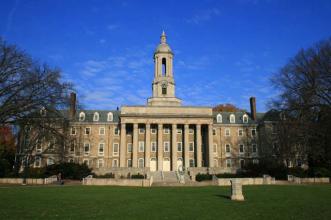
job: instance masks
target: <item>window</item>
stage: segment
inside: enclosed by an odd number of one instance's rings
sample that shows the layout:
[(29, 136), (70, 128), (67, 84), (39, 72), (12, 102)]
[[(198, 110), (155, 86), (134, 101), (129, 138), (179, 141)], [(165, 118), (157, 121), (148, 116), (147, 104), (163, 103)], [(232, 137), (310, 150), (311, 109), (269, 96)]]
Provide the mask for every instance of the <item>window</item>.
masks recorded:
[(84, 154), (85, 156), (89, 155), (90, 151), (90, 144), (88, 143), (84, 143)]
[(98, 162), (98, 166), (97, 164), (98, 168), (103, 168), (104, 166), (104, 160), (103, 159), (99, 159)]
[(139, 141), (139, 149), (138, 147), (139, 151), (140, 152), (144, 152), (144, 142), (143, 141)]
[(225, 130), (225, 136), (230, 136), (230, 130), (231, 129), (227, 128)]
[(120, 131), (118, 127), (115, 127), (114, 130), (114, 135), (117, 136), (119, 135)]
[(105, 144), (103, 143), (99, 143), (99, 151), (98, 152), (99, 156), (104, 156), (104, 146)]
[(244, 159), (240, 159), (240, 168), (243, 169), (245, 165), (245, 160)]
[(53, 165), (54, 163), (54, 159), (52, 158), (48, 158), (47, 161), (47, 166)]
[(110, 111), (107, 115), (107, 121), (113, 121), (113, 113), (111, 112)]
[(127, 143), (127, 152), (130, 153), (132, 152), (132, 143)]
[(91, 128), (90, 127), (86, 127), (85, 130), (85, 135), (89, 135), (91, 132)]
[(76, 135), (76, 129), (77, 128), (73, 127), (71, 129), (71, 135)]
[(230, 116), (230, 123), (235, 123), (235, 116), (236, 115), (232, 114)]
[(144, 159), (143, 158), (139, 158), (138, 161), (138, 168), (143, 168), (144, 166)]
[(139, 134), (144, 134), (145, 133), (145, 129), (143, 128), (139, 128)]
[(119, 143), (113, 143), (113, 156), (118, 156), (119, 152)]
[(97, 112), (95, 112), (93, 117), (93, 121), (99, 121), (99, 113)]
[(251, 132), (252, 136), (256, 136), (256, 129), (255, 128), (251, 130)]
[(105, 128), (104, 127), (100, 127), (99, 130), (99, 135), (105, 135)]
[(225, 151), (227, 154), (231, 153), (231, 148), (230, 144), (226, 144), (225, 147)]
[(74, 153), (75, 151), (76, 140), (72, 140), (71, 144), (70, 145), (70, 150), (69, 148), (70, 152), (70, 153)]
[(253, 153), (257, 153), (257, 146), (258, 145), (254, 144), (252, 146), (252, 151)]
[(79, 115), (79, 121), (84, 121), (85, 119), (85, 113), (83, 112), (82, 111)]
[(151, 152), (156, 152), (157, 147), (157, 143), (155, 142), (151, 142)]
[(38, 140), (36, 146), (36, 153), (42, 153), (42, 147), (41, 142), (42, 141)]
[(89, 160), (87, 159), (83, 159), (83, 163), (87, 165), (88, 167), (89, 165)]
[(259, 162), (259, 160), (257, 159), (253, 159), (253, 164), (258, 164)]
[(194, 152), (194, 142), (189, 142), (189, 150), (190, 152)]
[(216, 129), (213, 129), (213, 135), (216, 135)]
[(243, 129), (238, 129), (238, 136), (243, 136)]
[(130, 159), (127, 160), (127, 165), (128, 167), (132, 167), (132, 160)]
[(170, 150), (170, 142), (164, 142), (164, 152), (169, 152)]
[(217, 153), (217, 144), (213, 144), (213, 152), (216, 153)]
[(112, 167), (118, 167), (118, 160), (116, 159), (115, 158), (112, 162)]
[(72, 158), (71, 158), (67, 161), (70, 163), (74, 163), (74, 159)]
[(182, 129), (177, 129), (177, 134), (182, 134)]
[(190, 159), (189, 162), (189, 166), (191, 167), (195, 167), (195, 164), (194, 159)]
[(167, 90), (166, 86), (162, 86), (162, 95), (166, 95), (167, 94)]
[(244, 146), (245, 145), (241, 144), (239, 146), (239, 153), (242, 154), (244, 153)]
[(222, 123), (222, 115), (220, 114), (218, 114), (216, 119), (217, 121), (217, 123)]
[(169, 134), (170, 133), (170, 129), (168, 128), (164, 128), (164, 134)]
[(162, 76), (165, 76), (167, 71), (166, 66), (166, 58), (162, 58)]
[(232, 164), (232, 163), (231, 159), (226, 159), (226, 166), (227, 168), (231, 168)]
[(248, 117), (245, 113), (245, 115), (243, 115), (243, 123), (248, 123)]
[(156, 134), (157, 129), (153, 128), (151, 128), (151, 134)]
[(41, 158), (40, 157), (36, 157), (34, 163), (34, 167), (40, 167), (41, 165)]
[(178, 152), (182, 152), (182, 142), (177, 142), (177, 150)]

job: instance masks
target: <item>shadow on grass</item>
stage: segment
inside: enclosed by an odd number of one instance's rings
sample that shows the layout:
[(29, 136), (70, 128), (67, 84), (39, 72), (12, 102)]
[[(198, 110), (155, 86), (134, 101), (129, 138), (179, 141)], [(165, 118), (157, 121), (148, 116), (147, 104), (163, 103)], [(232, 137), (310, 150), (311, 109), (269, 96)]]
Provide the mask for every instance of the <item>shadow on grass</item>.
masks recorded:
[(231, 200), (231, 197), (227, 195), (214, 195), (217, 197), (222, 198), (227, 200)]

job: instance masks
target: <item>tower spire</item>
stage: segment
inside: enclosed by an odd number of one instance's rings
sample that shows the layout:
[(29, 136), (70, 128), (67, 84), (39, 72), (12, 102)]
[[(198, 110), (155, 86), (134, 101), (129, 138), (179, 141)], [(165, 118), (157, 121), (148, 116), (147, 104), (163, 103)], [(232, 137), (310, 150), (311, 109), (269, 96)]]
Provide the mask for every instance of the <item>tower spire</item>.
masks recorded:
[(162, 32), (161, 39), (161, 43), (164, 44), (166, 43), (166, 35), (164, 29)]

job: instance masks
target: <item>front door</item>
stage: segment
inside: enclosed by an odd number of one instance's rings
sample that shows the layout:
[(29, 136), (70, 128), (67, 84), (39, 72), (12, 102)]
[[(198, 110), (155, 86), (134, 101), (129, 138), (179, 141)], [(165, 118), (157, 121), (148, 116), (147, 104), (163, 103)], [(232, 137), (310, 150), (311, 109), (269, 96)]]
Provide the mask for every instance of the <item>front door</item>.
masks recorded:
[(151, 158), (150, 163), (150, 171), (152, 172), (156, 171), (157, 164), (156, 159), (157, 158)]
[(168, 158), (164, 158), (163, 163), (163, 171), (170, 171), (170, 160)]

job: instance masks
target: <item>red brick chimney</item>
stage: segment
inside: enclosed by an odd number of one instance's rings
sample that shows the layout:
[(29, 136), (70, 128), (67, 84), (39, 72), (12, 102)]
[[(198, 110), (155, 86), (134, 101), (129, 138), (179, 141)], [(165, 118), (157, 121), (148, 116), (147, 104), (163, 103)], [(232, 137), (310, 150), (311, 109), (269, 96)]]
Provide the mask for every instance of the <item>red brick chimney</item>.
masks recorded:
[(250, 104), (251, 116), (253, 120), (256, 120), (256, 98), (254, 97), (250, 97)]
[(70, 119), (74, 119), (75, 118), (76, 110), (76, 93), (72, 92), (71, 94), (70, 92), (70, 102), (69, 113), (69, 117)]

